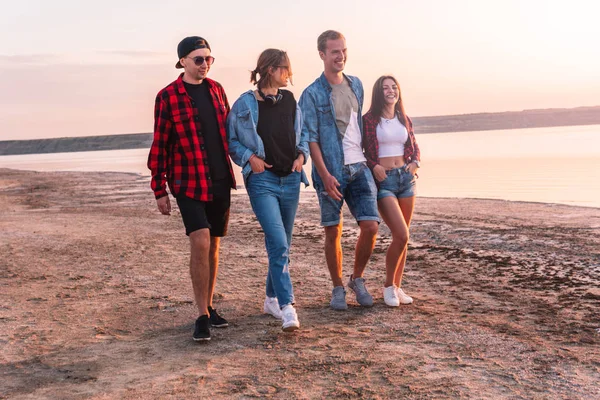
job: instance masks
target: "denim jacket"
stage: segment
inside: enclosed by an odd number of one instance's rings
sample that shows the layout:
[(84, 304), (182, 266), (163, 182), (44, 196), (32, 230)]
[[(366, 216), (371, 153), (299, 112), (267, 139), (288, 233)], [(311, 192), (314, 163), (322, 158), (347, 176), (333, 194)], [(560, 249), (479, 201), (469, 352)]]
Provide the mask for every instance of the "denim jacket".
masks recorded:
[[(323, 74), (304, 90), (300, 98), (299, 103), (303, 114), (304, 122), (302, 129), (303, 135), (307, 137), (309, 142), (319, 143), (327, 171), (341, 182), (344, 163), (344, 158), (342, 142), (344, 136), (337, 127), (334, 105), (331, 96), (332, 89), (323, 72)], [(361, 115), (364, 98), (364, 93), (362, 82), (356, 77), (343, 74), (357, 98), (358, 106), (358, 123), (362, 134), (363, 128)], [(322, 181), (313, 162), (312, 179), (316, 189), (323, 187)]]
[[(256, 99), (253, 91), (249, 90), (241, 95), (234, 104), (227, 118), (227, 136), (229, 147), (229, 154), (234, 163), (242, 167), (242, 172), (245, 186), (249, 176), (252, 171), (249, 161), (250, 157), (254, 154), (258, 157), (264, 160), (266, 156), (263, 142), (257, 132), (257, 126), (259, 114), (258, 102)], [(294, 128), (296, 135), (296, 150), (304, 154), (304, 163), (306, 163), (309, 155), (308, 138), (302, 129), (303, 119), (300, 108), (297, 104), (296, 113), (296, 117), (294, 123)], [(308, 187), (309, 182), (304, 170), (301, 171), (301, 181)]]

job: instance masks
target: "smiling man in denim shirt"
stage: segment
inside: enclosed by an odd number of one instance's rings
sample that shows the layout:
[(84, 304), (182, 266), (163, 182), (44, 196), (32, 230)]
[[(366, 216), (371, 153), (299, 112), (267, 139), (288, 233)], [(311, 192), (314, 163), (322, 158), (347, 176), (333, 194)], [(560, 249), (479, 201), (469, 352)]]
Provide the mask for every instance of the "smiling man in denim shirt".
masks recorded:
[(339, 32), (329, 30), (322, 33), (318, 39), (318, 51), (324, 65), (324, 73), (304, 90), (299, 102), (304, 118), (303, 132), (307, 133), (313, 164), (312, 178), (319, 200), (321, 211), (321, 223), (325, 229), (325, 255), (333, 286), (331, 307), (336, 310), (347, 310), (346, 293), (342, 280), (342, 250), (341, 245), (342, 223), (342, 207), (345, 199), (352, 214), (359, 224), (360, 234), (356, 245), (354, 267), (347, 286), (355, 292), (357, 301), (361, 306), (370, 307), (373, 303), (373, 298), (366, 289), (363, 274), (367, 263), (372, 253), (380, 220), (376, 200), (377, 189), (372, 175), (366, 164), (366, 160), (362, 151), (362, 109), (364, 93), (361, 81), (356, 77), (343, 74), (347, 56), (345, 37)]

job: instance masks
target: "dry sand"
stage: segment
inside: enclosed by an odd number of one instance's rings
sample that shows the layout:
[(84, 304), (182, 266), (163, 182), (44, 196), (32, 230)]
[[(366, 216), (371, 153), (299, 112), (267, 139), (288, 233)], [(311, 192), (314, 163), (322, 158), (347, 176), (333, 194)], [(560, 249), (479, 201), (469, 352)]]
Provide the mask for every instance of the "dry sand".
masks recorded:
[[(312, 189), (303, 194), (296, 224), (292, 256), (292, 272), (302, 330), (284, 335), (277, 320), (261, 313), (267, 261), (261, 232), (244, 193), (234, 195), (229, 236), (223, 240), (215, 307), (231, 322), (229, 329), (213, 330), (213, 341), (199, 345), (190, 339), (196, 314), (188, 271), (188, 244), (178, 212), (169, 217), (159, 215), (146, 178), (120, 173), (35, 173), (0, 169), (0, 398), (23, 399), (93, 399), (282, 398), (600, 398), (600, 209), (499, 201), (418, 198), (403, 288), (416, 299), (413, 305), (393, 309), (385, 306), (382, 299), (385, 249), (391, 238), (384, 225), (365, 278), (377, 302), (371, 310), (358, 307), (349, 293), (350, 309), (339, 313), (327, 308), (331, 289), (324, 262), (322, 229), (318, 225), (318, 205)], [(350, 272), (357, 225), (348, 216), (344, 233), (345, 275)]]

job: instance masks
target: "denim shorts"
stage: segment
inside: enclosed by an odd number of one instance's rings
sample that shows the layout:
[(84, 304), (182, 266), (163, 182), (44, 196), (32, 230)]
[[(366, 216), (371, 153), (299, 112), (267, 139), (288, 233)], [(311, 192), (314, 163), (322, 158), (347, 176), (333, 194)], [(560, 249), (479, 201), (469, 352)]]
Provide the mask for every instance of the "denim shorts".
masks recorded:
[(321, 226), (334, 226), (339, 224), (341, 219), (341, 212), (344, 201), (346, 201), (349, 209), (357, 222), (368, 220), (380, 222), (377, 204), (377, 188), (373, 177), (365, 162), (361, 162), (344, 166), (341, 179), (338, 180), (341, 186), (337, 188), (342, 194), (342, 200), (339, 201), (332, 199), (324, 188), (315, 186), (319, 201), (321, 212)]
[(387, 197), (406, 198), (415, 196), (416, 192), (416, 184), (414, 175), (411, 174), (405, 166), (386, 171), (387, 178), (380, 182), (379, 183), (379, 188), (377, 196), (377, 200)]

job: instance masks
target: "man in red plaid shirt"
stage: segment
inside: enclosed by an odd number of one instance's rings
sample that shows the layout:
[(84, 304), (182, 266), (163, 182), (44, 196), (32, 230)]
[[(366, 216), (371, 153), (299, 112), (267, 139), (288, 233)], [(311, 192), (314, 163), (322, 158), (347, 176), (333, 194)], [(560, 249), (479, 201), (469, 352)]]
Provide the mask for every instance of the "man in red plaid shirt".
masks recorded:
[(210, 327), (226, 327), (229, 323), (212, 308), (212, 301), (217, 275), (220, 238), (226, 235), (229, 216), (230, 190), (235, 187), (235, 180), (228, 152), (225, 124), (229, 107), (225, 92), (220, 84), (206, 77), (214, 61), (208, 41), (200, 37), (194, 36), (182, 39), (177, 48), (179, 60), (175, 66), (184, 70), (177, 80), (168, 85), (156, 95), (154, 137), (148, 160), (148, 167), (152, 173), (151, 186), (155, 195), (159, 212), (170, 216), (171, 206), (167, 190), (167, 184), (172, 195), (176, 198), (191, 246), (190, 272), (196, 302), (200, 316), (196, 321), (193, 337), (197, 342), (210, 340)]

